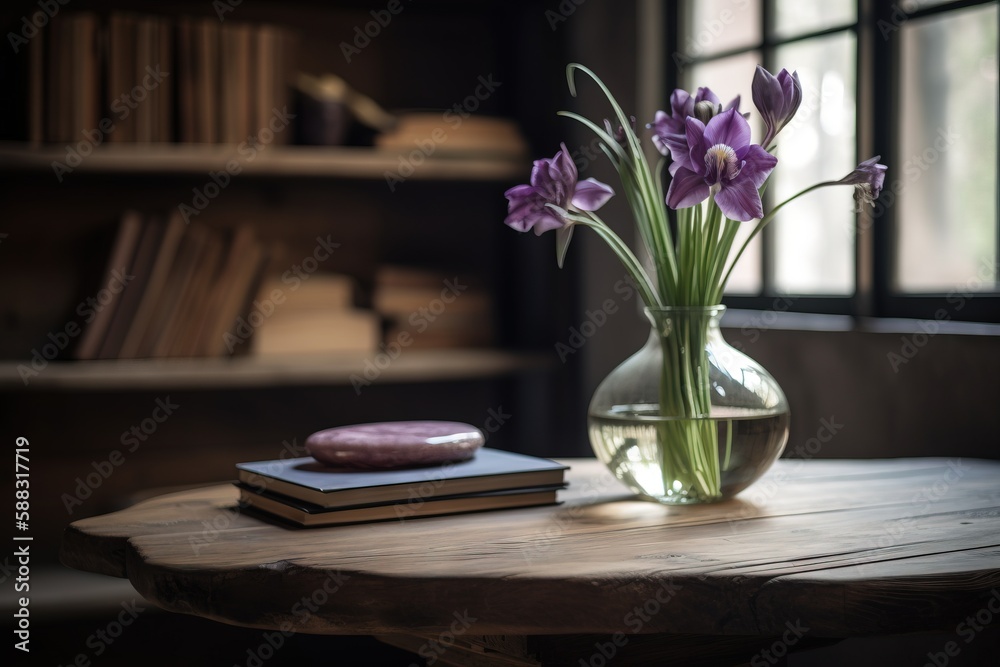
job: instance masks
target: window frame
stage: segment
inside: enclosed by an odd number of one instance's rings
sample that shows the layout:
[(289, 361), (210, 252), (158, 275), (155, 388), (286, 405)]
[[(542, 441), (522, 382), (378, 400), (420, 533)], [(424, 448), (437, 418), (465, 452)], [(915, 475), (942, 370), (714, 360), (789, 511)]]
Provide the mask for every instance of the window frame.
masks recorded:
[[(774, 227), (768, 226), (762, 232), (761, 293), (754, 295), (725, 295), (723, 302), (732, 309), (773, 310), (779, 301), (782, 311), (872, 317), (949, 320), (979, 322), (1000, 322), (1000, 287), (970, 293), (960, 288), (934, 293), (907, 293), (894, 289), (897, 206), (881, 206), (874, 210), (869, 208), (855, 215), (855, 290), (847, 295), (784, 294), (774, 290)], [(786, 37), (775, 36), (774, 0), (761, 0), (760, 21), (761, 41), (705, 56), (683, 57), (688, 66), (759, 50), (763, 66), (773, 73), (779, 66), (773, 55), (779, 46), (848, 31), (855, 34), (857, 49), (855, 80), (857, 105), (856, 118), (856, 152), (859, 160), (872, 155), (882, 155), (882, 162), (889, 165), (886, 188), (894, 182), (893, 165), (901, 164), (900, 139), (894, 119), (899, 117), (901, 92), (900, 61), (902, 27), (906, 21), (923, 19), (974, 7), (1000, 3), (996, 0), (955, 0), (905, 12), (900, 21), (900, 0), (856, 0), (856, 21)], [(682, 53), (686, 27), (685, 2), (671, 3), (665, 17), (667, 53), (674, 54), (666, 68), (667, 91), (683, 86), (682, 72), (672, 60)], [(1000, 185), (996, 190), (997, 259), (1000, 264)], [(1000, 174), (1000, 150), (998, 146), (998, 170)]]

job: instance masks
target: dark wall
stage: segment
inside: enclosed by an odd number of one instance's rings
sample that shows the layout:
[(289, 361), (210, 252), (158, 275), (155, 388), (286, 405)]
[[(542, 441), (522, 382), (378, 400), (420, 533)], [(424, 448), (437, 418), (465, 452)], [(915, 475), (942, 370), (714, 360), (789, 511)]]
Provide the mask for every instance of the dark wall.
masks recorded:
[(929, 456), (1000, 458), (1000, 438), (995, 427), (1000, 405), (1000, 336), (981, 327), (982, 334), (939, 333), (928, 337), (917, 321), (897, 321), (876, 331), (871, 324), (844, 331), (762, 329), (744, 325), (726, 330), (724, 336), (766, 367), (783, 387), (792, 410), (792, 428), (786, 455), (793, 455), (818, 433), (824, 419), (844, 426), (815, 456), (859, 458)]

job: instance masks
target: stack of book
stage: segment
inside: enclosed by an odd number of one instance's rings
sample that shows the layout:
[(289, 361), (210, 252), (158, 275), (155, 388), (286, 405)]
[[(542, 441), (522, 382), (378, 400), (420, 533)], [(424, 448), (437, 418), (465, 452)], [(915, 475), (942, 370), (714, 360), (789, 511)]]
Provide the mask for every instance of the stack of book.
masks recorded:
[(241, 505), (305, 526), (325, 526), (411, 518), (555, 504), (557, 490), (565, 487), (564, 472), (569, 467), (547, 459), (483, 448), (471, 460), (438, 466), (395, 470), (360, 471), (328, 467), (309, 457), (236, 464)]
[(386, 336), (387, 342), (396, 341), (403, 332), (409, 332), (412, 347), (423, 349), (435, 348), (486, 347), (494, 343), (493, 302), (487, 289), (463, 275), (422, 268), (397, 265), (382, 265), (376, 270), (372, 300), (373, 307), (389, 324)]
[(305, 280), (287, 280), (277, 276), (264, 282), (256, 300), (266, 311), (253, 335), (253, 354), (260, 356), (280, 356), (298, 354), (367, 354), (376, 352), (381, 335), (381, 320), (375, 312), (355, 307), (354, 298), (356, 287), (354, 279), (347, 275), (331, 273), (313, 273)]
[(129, 211), (124, 214), (107, 260), (98, 303), (86, 324), (75, 352), (76, 359), (112, 359), (222, 356), (233, 353), (243, 341), (235, 330), (241, 316), (247, 313), (266, 265), (267, 254), (250, 227), (244, 225), (228, 232), (199, 225), (188, 226), (178, 212), (165, 219)]
[(376, 136), (375, 147), (390, 151), (408, 152), (429, 142), (444, 151), (455, 150), (469, 151), (518, 157), (527, 155), (529, 147), (527, 141), (516, 123), (507, 118), (466, 114), (461, 117), (452, 111), (439, 112), (403, 112), (397, 114), (397, 121), (393, 128)]

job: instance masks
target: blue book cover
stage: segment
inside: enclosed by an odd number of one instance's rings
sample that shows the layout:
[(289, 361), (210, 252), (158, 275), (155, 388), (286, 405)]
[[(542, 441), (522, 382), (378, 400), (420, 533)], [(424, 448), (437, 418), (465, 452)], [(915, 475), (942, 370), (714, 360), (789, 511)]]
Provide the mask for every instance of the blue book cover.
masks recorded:
[(278, 493), (325, 507), (334, 507), (370, 503), (394, 502), (448, 495), (457, 495), (562, 484), (567, 466), (547, 459), (482, 447), (470, 460), (425, 467), (387, 470), (357, 470), (327, 466), (310, 457), (243, 463), (237, 464), (239, 481), (250, 488)]

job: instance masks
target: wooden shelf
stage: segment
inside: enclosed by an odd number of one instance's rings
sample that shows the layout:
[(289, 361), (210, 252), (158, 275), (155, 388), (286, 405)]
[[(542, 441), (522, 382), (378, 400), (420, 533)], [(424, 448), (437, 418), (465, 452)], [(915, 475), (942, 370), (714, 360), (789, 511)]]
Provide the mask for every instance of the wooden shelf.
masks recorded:
[[(356, 147), (264, 146), (249, 160), (232, 145), (163, 144), (119, 144), (100, 146), (82, 160), (73, 171), (96, 174), (159, 174), (200, 175), (226, 168), (227, 161), (235, 160), (239, 165), (241, 175), (281, 177), (330, 177), (375, 180), (385, 179), (385, 172), (400, 174), (400, 158), (409, 163), (408, 153)], [(484, 181), (525, 178), (531, 165), (527, 157), (510, 154), (438, 149), (424, 159), (413, 161), (413, 172), (405, 179)], [(66, 148), (61, 145), (32, 146), (14, 142), (0, 142), (0, 171), (52, 172), (53, 161), (62, 162), (66, 160)]]
[[(295, 356), (266, 358), (247, 357), (233, 358), (113, 360), (51, 362), (24, 386), (18, 371), (18, 365), (30, 366), (30, 361), (0, 361), (0, 390), (105, 390), (228, 389), (313, 385), (351, 386), (353, 376), (363, 378), (370, 377), (372, 386), (382, 383), (405, 383), (490, 378), (524, 370), (542, 368), (549, 363), (545, 357), (492, 350), (455, 349), (441, 350), (405, 350), (387, 365), (380, 355)], [(385, 367), (375, 376), (369, 365), (377, 363)]]

